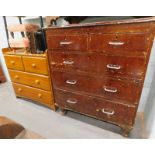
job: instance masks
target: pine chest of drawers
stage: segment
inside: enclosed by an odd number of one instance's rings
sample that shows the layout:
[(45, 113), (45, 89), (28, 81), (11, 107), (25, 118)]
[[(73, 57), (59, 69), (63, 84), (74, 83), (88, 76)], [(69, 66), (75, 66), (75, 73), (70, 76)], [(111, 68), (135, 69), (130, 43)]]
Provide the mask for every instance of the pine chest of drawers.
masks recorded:
[(154, 37), (154, 18), (146, 19), (127, 20), (119, 21), (114, 21), (92, 24), (74, 25), (63, 27), (51, 27), (45, 29), (48, 49), (48, 54), (50, 67), (54, 89), (55, 102), (61, 110), (71, 110), (83, 114), (108, 122), (115, 124), (121, 127), (123, 135), (127, 136), (133, 127), (138, 106), (142, 90), (147, 67)]
[(47, 54), (33, 54), (19, 53), (9, 52), (5, 52), (4, 55), (5, 61), (7, 66), (15, 93), (17, 97), (27, 98), (40, 103), (54, 110), (55, 110), (54, 100), (53, 95), (52, 87), (50, 77), (49, 71), (48, 64)]

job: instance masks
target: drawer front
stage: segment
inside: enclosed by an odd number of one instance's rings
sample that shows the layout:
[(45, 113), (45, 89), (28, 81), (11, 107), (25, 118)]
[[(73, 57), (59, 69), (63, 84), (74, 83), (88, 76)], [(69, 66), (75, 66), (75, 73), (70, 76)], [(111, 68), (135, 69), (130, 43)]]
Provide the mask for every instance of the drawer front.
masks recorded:
[(48, 49), (56, 49), (69, 50), (73, 50), (77, 51), (78, 50), (87, 50), (87, 35), (65, 35), (67, 36), (63, 35), (58, 35), (54, 36), (52, 35), (47, 37), (47, 41)]
[(33, 73), (48, 75), (47, 59), (46, 58), (36, 57), (28, 57), (24, 56), (23, 58), (24, 68), (25, 66), (25, 71)]
[(107, 56), (100, 54), (92, 53), (94, 54), (76, 54), (62, 53), (50, 52), (49, 50), (50, 59), (50, 63), (52, 68), (64, 69), (66, 70), (75, 71), (86, 72), (94, 74), (102, 75), (103, 74), (109, 76), (114, 76), (114, 77), (118, 76), (135, 79), (143, 80), (145, 74), (146, 66), (146, 58), (140, 57), (131, 57), (111, 56)]
[(97, 98), (89, 96), (83, 95), (78, 94), (64, 91), (56, 90), (55, 91), (55, 100), (59, 107), (64, 108), (72, 110), (85, 114), (98, 118), (115, 123), (127, 125), (133, 125), (135, 117), (136, 109), (133, 105), (133, 107), (126, 106), (124, 105), (111, 102)]
[(13, 85), (16, 95), (22, 97), (34, 100), (35, 101), (36, 101), (48, 106), (53, 106), (54, 104), (53, 100), (53, 96), (52, 96), (51, 92), (45, 91), (38, 89), (26, 86), (19, 84), (13, 83)]
[(146, 51), (147, 47), (147, 41), (146, 34), (92, 34), (90, 37), (90, 49), (93, 50), (100, 50), (110, 52), (112, 51), (119, 52), (123, 51), (124, 53), (128, 51), (135, 52), (141, 52)]
[(5, 61), (8, 68), (11, 69), (19, 70), (23, 71), (24, 69), (21, 56), (8, 55), (4, 55)]
[(53, 80), (54, 86), (55, 88), (59, 88), (64, 90), (73, 91), (85, 92), (91, 94), (89, 95), (94, 95), (106, 98), (106, 99), (115, 100), (119, 99), (119, 100), (128, 102), (128, 104), (138, 104), (142, 87), (141, 84), (127, 81), (114, 79), (112, 78), (100, 77), (86, 76), (78, 74), (73, 73), (69, 73), (54, 71), (53, 74)]
[(50, 85), (50, 78), (47, 76), (42, 75), (38, 75), (30, 73), (23, 72), (11, 70), (9, 70), (9, 73), (12, 81), (18, 83), (24, 84), (30, 86), (31, 86), (42, 89), (47, 90), (51, 90)]

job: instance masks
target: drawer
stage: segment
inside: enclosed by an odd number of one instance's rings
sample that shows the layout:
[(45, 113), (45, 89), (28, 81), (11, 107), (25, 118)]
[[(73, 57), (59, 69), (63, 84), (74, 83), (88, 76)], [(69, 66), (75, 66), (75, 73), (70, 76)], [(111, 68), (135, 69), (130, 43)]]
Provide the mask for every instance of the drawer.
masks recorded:
[(116, 79), (112, 78), (101, 77), (87, 76), (73, 73), (69, 73), (54, 71), (53, 74), (53, 80), (54, 88), (57, 88), (70, 91), (76, 91), (86, 93), (97, 96), (112, 100), (127, 101), (128, 104), (138, 104), (138, 103), (140, 96), (142, 85), (142, 84), (127, 81), (123, 80)]
[(99, 99), (101, 98), (96, 98), (91, 96), (83, 95), (75, 93), (65, 91), (55, 90), (55, 100), (59, 107), (75, 111), (92, 116), (96, 118), (111, 122), (120, 124), (129, 125), (133, 125), (135, 116), (136, 110), (135, 106), (125, 106), (125, 105), (112, 102), (105, 100)]
[(74, 51), (81, 50), (87, 50), (87, 35), (51, 35), (47, 37), (47, 41), (48, 49), (57, 49), (61, 50), (59, 49), (66, 50), (76, 50)]
[(99, 50), (109, 52), (113, 52), (111, 51), (118, 52), (124, 52), (124, 53), (129, 51), (134, 52), (142, 52), (147, 50), (147, 39), (146, 34), (138, 33), (140, 34), (91, 34), (90, 39), (90, 50)]
[(106, 56), (102, 54), (93, 53), (89, 54), (74, 54), (68, 53), (62, 52), (64, 53), (58, 52), (53, 52), (49, 51), (50, 61), (51, 67), (55, 69), (62, 69), (71, 71), (84, 72), (101, 75), (112, 76), (116, 77), (116, 76), (128, 78), (135, 79), (143, 80), (144, 78), (146, 67), (146, 58), (144, 57), (136, 57), (110, 56)]
[(9, 73), (12, 81), (14, 82), (23, 84), (34, 87), (46, 90), (51, 90), (50, 85), (50, 78), (48, 76), (40, 75), (29, 73), (18, 71), (13, 70), (9, 70)]
[(13, 83), (13, 85), (15, 92), (17, 96), (33, 100), (41, 103), (45, 105), (50, 107), (54, 105), (52, 93), (51, 95), (51, 92), (45, 91), (38, 89), (23, 85), (19, 84)]
[(47, 59), (46, 58), (36, 57), (29, 57), (25, 56), (24, 55), (23, 60), (25, 71), (33, 73), (48, 75)]
[(9, 55), (4, 55), (5, 61), (8, 68), (11, 69), (19, 70), (23, 71), (24, 69), (21, 56)]

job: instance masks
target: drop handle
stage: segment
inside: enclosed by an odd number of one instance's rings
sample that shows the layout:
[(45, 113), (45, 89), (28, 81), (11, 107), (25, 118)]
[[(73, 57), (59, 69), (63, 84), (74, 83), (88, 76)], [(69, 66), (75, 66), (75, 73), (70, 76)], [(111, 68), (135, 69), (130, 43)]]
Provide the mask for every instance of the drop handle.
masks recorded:
[(76, 104), (78, 101), (75, 99), (68, 99), (66, 102), (70, 104)]
[(67, 85), (68, 84), (74, 85), (78, 82), (75, 80), (66, 80)]
[(65, 60), (64, 59), (63, 64), (67, 65), (71, 65), (74, 64), (74, 61), (70, 60)]
[(111, 112), (107, 111), (103, 108), (101, 111), (102, 111), (102, 113), (109, 115), (114, 115), (115, 111), (113, 109)]
[(107, 44), (116, 46), (120, 46), (124, 45), (124, 42), (115, 41), (111, 41)]
[(120, 65), (108, 64), (107, 63), (107, 68), (110, 69), (118, 70), (122, 68), (121, 67)]
[(110, 88), (104, 87), (104, 91), (106, 92), (115, 93), (118, 91), (117, 88)]
[(73, 43), (70, 41), (61, 41), (60, 44), (61, 46), (65, 45), (69, 45)]

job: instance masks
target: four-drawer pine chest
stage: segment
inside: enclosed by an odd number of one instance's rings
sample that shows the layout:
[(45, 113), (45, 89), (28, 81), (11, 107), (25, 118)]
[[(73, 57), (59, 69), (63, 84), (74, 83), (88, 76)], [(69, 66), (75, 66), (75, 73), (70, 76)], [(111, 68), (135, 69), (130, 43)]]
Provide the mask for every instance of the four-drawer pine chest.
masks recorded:
[(46, 53), (44, 54), (32, 54), (24, 52), (18, 52), (10, 51), (10, 49), (5, 48), (7, 49), (3, 49), (4, 56), (5, 60), (9, 73), (12, 83), (16, 96), (32, 100), (42, 104), (54, 110), (55, 110), (54, 100), (52, 88), (49, 71), (48, 63), (48, 59)]
[(137, 110), (142, 90), (150, 54), (154, 37), (154, 19), (144, 19), (136, 19), (132, 20), (112, 21), (99, 23), (72, 25), (61, 27), (55, 27), (45, 28), (50, 69), (54, 89), (55, 103), (62, 111), (69, 110), (77, 112), (108, 122), (115, 124), (121, 127), (123, 135), (128, 135), (134, 124)]

